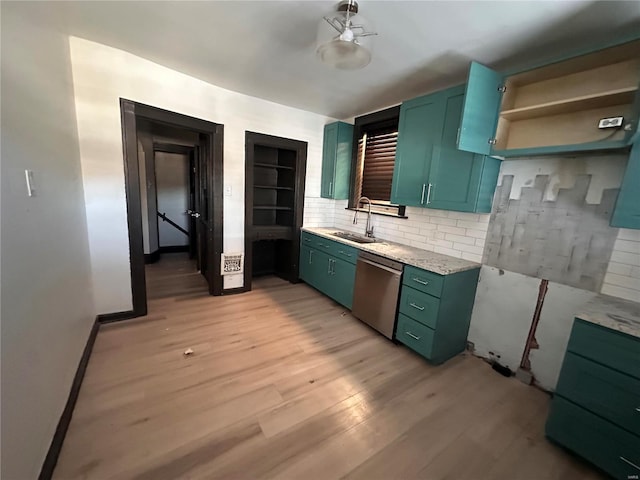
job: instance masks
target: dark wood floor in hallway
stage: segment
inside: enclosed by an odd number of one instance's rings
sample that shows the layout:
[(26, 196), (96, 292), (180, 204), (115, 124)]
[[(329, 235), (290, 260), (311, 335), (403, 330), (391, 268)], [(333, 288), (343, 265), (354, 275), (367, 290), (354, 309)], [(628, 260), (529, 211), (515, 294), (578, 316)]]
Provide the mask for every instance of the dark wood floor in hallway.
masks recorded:
[[(205, 283), (184, 256), (174, 256), (148, 267), (149, 316), (101, 327), (55, 474), (58, 479), (134, 478), (151, 480), (192, 478), (374, 479), (593, 479), (601, 477), (587, 465), (546, 441), (543, 432), (549, 401), (548, 394), (501, 376), (481, 360), (464, 354), (437, 368), (378, 334), (304, 283), (293, 285), (273, 277), (257, 278), (250, 293), (220, 297), (207, 296)], [(191, 347), (195, 354), (185, 357), (183, 351)]]

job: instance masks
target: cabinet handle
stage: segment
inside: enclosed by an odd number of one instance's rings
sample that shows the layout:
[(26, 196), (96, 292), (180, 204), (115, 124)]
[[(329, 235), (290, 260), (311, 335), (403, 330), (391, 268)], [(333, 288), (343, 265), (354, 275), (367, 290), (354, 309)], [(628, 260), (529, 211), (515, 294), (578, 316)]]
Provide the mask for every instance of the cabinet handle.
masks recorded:
[(328, 259), (328, 272), (326, 273), (331, 274), (331, 259)]
[(424, 198), (425, 194), (426, 184), (424, 184), (422, 185), (421, 200), (420, 204), (424, 204)]
[(460, 141), (460, 133), (461, 131), (459, 127), (457, 130), (456, 145), (459, 145)]
[(312, 255), (313, 251), (311, 249), (309, 252), (309, 264), (312, 264)]
[(412, 307), (421, 311), (425, 310), (425, 307), (418, 305), (412, 302), (409, 305)]
[(639, 466), (622, 456), (620, 456), (619, 459), (631, 466), (635, 468), (636, 470), (640, 471), (640, 466)]
[(350, 257), (353, 255), (340, 250), (339, 253), (347, 256)]
[(330, 182), (329, 185), (329, 193), (330, 197), (332, 195), (333, 187), (333, 182)]
[(433, 186), (430, 182), (428, 185), (427, 197), (426, 204), (430, 204), (430, 198), (432, 187)]
[(335, 260), (331, 259), (330, 261), (332, 266), (331, 267), (331, 275), (335, 275)]
[(406, 331), (405, 333), (412, 338), (416, 340), (420, 340), (421, 337), (415, 335), (410, 332)]
[(425, 286), (429, 284), (429, 282), (428, 281), (424, 281), (418, 278), (414, 277), (413, 276), (412, 280)]

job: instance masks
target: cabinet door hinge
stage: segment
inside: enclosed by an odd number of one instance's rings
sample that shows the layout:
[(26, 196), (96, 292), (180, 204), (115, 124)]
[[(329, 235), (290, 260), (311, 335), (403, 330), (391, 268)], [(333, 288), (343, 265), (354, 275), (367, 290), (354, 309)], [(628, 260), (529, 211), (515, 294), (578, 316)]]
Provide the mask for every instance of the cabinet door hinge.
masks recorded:
[(506, 85), (499, 85), (497, 89), (499, 92), (504, 93), (505, 93), (507, 89)]
[(491, 145), (495, 145), (497, 143), (497, 139), (496, 138), (492, 138), (488, 140), (488, 143)]

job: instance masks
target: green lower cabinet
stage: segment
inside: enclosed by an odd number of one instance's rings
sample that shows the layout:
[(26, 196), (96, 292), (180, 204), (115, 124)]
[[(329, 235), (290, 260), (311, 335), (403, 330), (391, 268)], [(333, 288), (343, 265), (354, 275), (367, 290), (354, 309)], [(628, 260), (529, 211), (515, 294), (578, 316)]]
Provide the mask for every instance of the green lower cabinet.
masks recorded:
[(399, 312), (395, 335), (396, 339), (435, 364), (442, 363), (465, 350), (471, 315), (480, 269), (474, 269), (448, 275), (440, 275), (407, 265), (404, 270), (399, 307)]
[(556, 396), (553, 400), (546, 426), (546, 435), (553, 441), (583, 457), (616, 479), (625, 480), (636, 478), (640, 475), (640, 438), (605, 420), (585, 409), (560, 396)]
[(358, 251), (352, 247), (317, 236), (303, 232), (300, 259), (300, 278), (310, 285), (342, 305), (350, 309), (352, 308), (357, 255)]
[(578, 319), (574, 323), (546, 426), (546, 436), (554, 442), (576, 453), (617, 479), (640, 478), (640, 369), (640, 338), (635, 337)]
[(301, 248), (300, 269), (300, 278), (310, 285), (324, 293), (327, 294), (330, 286), (329, 275), (329, 256), (323, 252), (316, 249), (310, 248), (303, 245)]
[(340, 259), (330, 257), (331, 264), (330, 266), (328, 295), (337, 302), (349, 309), (352, 308), (354, 290), (356, 267), (355, 265)]
[(398, 316), (398, 320), (396, 328), (396, 339), (428, 359), (433, 359), (434, 330), (414, 320), (401, 313)]
[(640, 229), (640, 142), (638, 142), (632, 147), (626, 170), (620, 189), (611, 221), (611, 225), (615, 227), (625, 228)]

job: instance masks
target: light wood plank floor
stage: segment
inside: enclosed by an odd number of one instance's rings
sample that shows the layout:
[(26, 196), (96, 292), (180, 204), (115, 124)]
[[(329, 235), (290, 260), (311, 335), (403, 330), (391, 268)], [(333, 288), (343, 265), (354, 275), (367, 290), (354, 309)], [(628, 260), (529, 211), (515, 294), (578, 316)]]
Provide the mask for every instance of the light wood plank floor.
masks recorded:
[[(149, 285), (152, 290), (148, 317), (101, 327), (55, 474), (55, 478), (129, 478), (154, 480), (183, 478), (384, 479), (593, 479), (601, 477), (587, 465), (546, 441), (543, 432), (549, 401), (547, 394), (502, 376), (478, 359), (464, 354), (436, 368), (405, 348), (393, 344), (346, 313), (344, 309), (304, 284), (292, 285), (277, 278), (258, 278), (251, 293), (222, 297), (207, 297), (205, 284), (183, 256), (174, 256), (149, 267)], [(187, 347), (196, 351), (191, 357), (182, 356)]]

